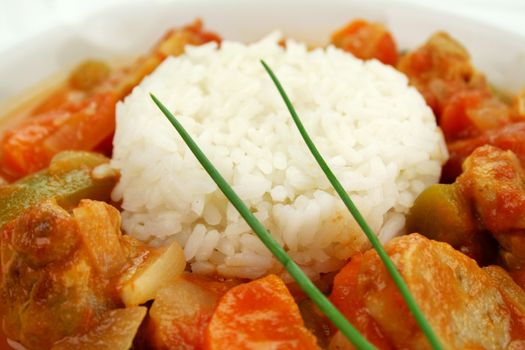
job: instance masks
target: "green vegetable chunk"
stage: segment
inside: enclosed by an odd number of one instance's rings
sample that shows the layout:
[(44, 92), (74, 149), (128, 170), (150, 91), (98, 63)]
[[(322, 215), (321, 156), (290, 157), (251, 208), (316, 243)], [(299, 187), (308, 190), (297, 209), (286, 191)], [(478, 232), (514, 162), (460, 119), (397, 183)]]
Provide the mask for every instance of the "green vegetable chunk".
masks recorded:
[(436, 184), (429, 187), (418, 196), (407, 218), (407, 228), (409, 233), (416, 232), (426, 236), (432, 239), (445, 242), (460, 250), (468, 249), (472, 244), (472, 239), (477, 230), (476, 223), (469, 204), (461, 194), (457, 185)]
[(47, 199), (55, 199), (59, 205), (67, 209), (77, 205), (80, 200), (84, 198), (106, 201), (110, 200), (110, 193), (117, 180), (117, 174), (112, 171), (106, 171), (100, 168), (93, 172), (98, 165), (108, 164), (108, 159), (102, 155), (89, 152), (66, 151), (55, 156), (47, 169), (28, 176), (12, 184), (0, 186), (0, 201), (4, 207), (0, 214), (0, 228), (10, 221), (14, 219), (26, 209)]

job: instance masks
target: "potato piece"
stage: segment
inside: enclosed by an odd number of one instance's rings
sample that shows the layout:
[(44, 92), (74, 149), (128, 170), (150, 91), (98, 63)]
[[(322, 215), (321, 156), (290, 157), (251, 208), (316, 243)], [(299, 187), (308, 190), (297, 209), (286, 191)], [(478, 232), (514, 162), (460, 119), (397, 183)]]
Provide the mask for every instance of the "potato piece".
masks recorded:
[[(446, 349), (484, 348), (489, 349), (505, 349), (518, 334), (523, 334), (525, 330), (523, 324), (513, 324), (516, 314), (514, 308), (508, 303), (491, 277), (472, 260), (446, 244), (429, 240), (418, 234), (414, 234), (394, 239), (385, 246), (388, 253), (404, 278), (416, 301)], [(393, 282), (375, 251), (369, 251), (355, 258), (336, 276), (331, 300), (366, 335), (375, 330), (374, 338), (387, 342), (377, 344), (381, 348), (430, 349), (430, 345), (417, 325)], [(363, 324), (363, 319), (367, 319), (367, 323)]]
[(147, 257), (144, 262), (134, 269), (131, 273), (125, 274), (121, 280), (121, 289), (120, 293), (122, 300), (126, 306), (134, 306), (142, 304), (153, 299), (159, 290), (168, 282), (181, 275), (184, 270), (186, 263), (183, 250), (177, 242), (173, 242), (171, 245), (152, 251)]
[(101, 273), (106, 277), (110, 277), (120, 271), (125, 263), (127, 257), (121, 243), (120, 220), (120, 214), (117, 209), (105, 203), (88, 200), (82, 200), (77, 208), (72, 211), (78, 224), (81, 238), (89, 255), (95, 267)]
[(52, 350), (127, 350), (131, 348), (133, 340), (141, 323), (145, 316), (147, 311), (147, 307), (131, 307), (129, 308), (117, 309), (107, 312), (102, 321), (87, 333), (80, 336), (67, 337), (59, 341), (53, 345)]
[(215, 288), (206, 288), (206, 282), (195, 283), (184, 278), (179, 278), (163, 288), (158, 293), (153, 303), (149, 313), (149, 318), (147, 327), (148, 341), (151, 346), (156, 349), (170, 349), (179, 347), (191, 349), (196, 348), (202, 348), (203, 344), (204, 333), (213, 312), (217, 304), (218, 298), (221, 295), (214, 291)]

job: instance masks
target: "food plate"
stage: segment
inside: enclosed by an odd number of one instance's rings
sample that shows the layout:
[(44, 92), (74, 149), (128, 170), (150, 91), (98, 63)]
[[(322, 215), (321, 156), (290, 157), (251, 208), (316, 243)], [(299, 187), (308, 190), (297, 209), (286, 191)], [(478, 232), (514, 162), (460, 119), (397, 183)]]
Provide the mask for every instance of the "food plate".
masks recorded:
[(110, 7), (72, 24), (52, 29), (20, 44), (6, 52), (0, 54), (0, 74), (3, 78), (0, 84), (0, 99), (9, 99), (20, 94), (26, 89), (90, 57), (95, 57), (114, 61), (125, 60), (147, 50), (166, 29), (187, 23), (196, 18), (201, 18), (208, 27), (227, 39), (249, 41), (261, 38), (271, 31), (280, 30), (287, 36), (301, 40), (313, 45), (325, 43), (332, 32), (354, 18), (363, 18), (384, 23), (387, 28), (392, 31), (401, 49), (413, 48), (424, 42), (436, 30), (445, 30), (457, 38), (467, 47), (477, 67), (488, 76), (489, 80), (496, 86), (515, 92), (525, 81), (525, 72), (521, 68), (525, 63), (525, 41), (521, 35), (448, 13), (413, 5), (401, 4), (394, 6), (376, 3), (333, 1), (310, 1), (271, 1), (262, 3), (242, 2), (223, 2), (219, 5), (214, 1), (180, 1), (173, 3), (158, 3), (152, 6), (145, 2), (133, 3), (126, 7), (120, 6)]

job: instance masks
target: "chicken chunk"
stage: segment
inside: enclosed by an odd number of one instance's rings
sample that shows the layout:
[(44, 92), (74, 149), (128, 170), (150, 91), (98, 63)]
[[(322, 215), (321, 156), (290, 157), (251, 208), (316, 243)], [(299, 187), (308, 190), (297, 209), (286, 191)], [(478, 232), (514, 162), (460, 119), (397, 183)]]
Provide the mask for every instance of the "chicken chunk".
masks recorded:
[(464, 172), (457, 180), (458, 185), (462, 187), (464, 195), (472, 202), (478, 215), (484, 226), (491, 233), (501, 246), (501, 254), (507, 266), (513, 269), (525, 267), (525, 172), (515, 154), (510, 151), (506, 151), (490, 146), (484, 146), (475, 150), (466, 160), (463, 166)]
[(476, 148), (463, 164), (464, 171), (453, 184), (439, 184), (429, 187), (419, 195), (410, 211), (407, 221), (408, 229), (423, 234), (428, 237), (446, 242), (473, 258), (483, 265), (494, 263), (499, 255), (499, 262), (512, 271), (524, 270), (525, 266), (525, 171), (517, 155), (510, 151), (487, 145)]
[(104, 312), (118, 305), (118, 301), (112, 295), (108, 280), (96, 272), (80, 240), (80, 231), (76, 220), (54, 202), (47, 201), (26, 211), (16, 219), (5, 226), (2, 232), (2, 252), (10, 256), (3, 258), (3, 272), (1, 289), (4, 320), (4, 330), (7, 336), (20, 342), (30, 349), (46, 349), (64, 336), (84, 332), (95, 323)]
[[(430, 240), (418, 234), (413, 234), (394, 239), (384, 247), (405, 280), (416, 301), (443, 345), (447, 349), (509, 349), (525, 339), (525, 319), (523, 313), (517, 308), (520, 298), (513, 299), (505, 294), (508, 287), (502, 286), (488, 273), (477, 265), (475, 261), (455, 250), (447, 244)], [(330, 297), (332, 301), (359, 330), (381, 349), (399, 348), (406, 349), (430, 349), (429, 344), (409, 311), (398, 290), (375, 251), (371, 250), (353, 258), (335, 278), (334, 289)], [(512, 280), (508, 279), (506, 285), (512, 285)], [(510, 288), (521, 290), (516, 285)], [(337, 341), (342, 342), (340, 336)]]
[[(19, 342), (29, 349), (49, 349), (56, 342), (66, 337), (75, 338), (95, 329), (110, 311), (123, 306), (122, 295), (118, 292), (124, 275), (124, 281), (133, 281), (135, 272), (144, 272), (141, 266), (150, 266), (149, 259), (158, 255), (154, 249), (120, 233), (120, 214), (116, 209), (103, 202), (83, 200), (71, 215), (51, 199), (29, 208), (1, 229), (2, 277), (0, 287), (2, 302), (0, 306), (3, 317), (3, 330), (7, 336)], [(133, 339), (135, 333), (118, 334)], [(136, 330), (142, 318), (137, 317), (136, 326), (130, 328)], [(103, 332), (105, 322), (97, 332)]]
[(464, 172), (458, 179), (458, 183), (464, 188), (464, 192), (471, 198), (486, 228), (496, 235), (519, 229), (525, 229), (525, 174), (515, 154), (510, 151), (504, 151), (491, 146), (484, 146), (475, 150), (466, 160), (463, 165)]

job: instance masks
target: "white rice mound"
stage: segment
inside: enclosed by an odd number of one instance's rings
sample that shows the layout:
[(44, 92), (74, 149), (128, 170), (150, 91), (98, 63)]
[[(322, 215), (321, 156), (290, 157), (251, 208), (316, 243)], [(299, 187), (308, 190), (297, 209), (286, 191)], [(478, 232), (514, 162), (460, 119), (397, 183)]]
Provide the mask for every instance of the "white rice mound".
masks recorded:
[(255, 278), (269, 272), (282, 273), (283, 269), (227, 200), (150, 98), (149, 93), (154, 93), (176, 116), (255, 215), (310, 277), (340, 268), (351, 255), (369, 247), (368, 241), (344, 206), (303, 142), (279, 94), (260, 62), (263, 58), (279, 77), (315, 143), (374, 231), (384, 242), (403, 232), (406, 213), (422, 190), (439, 179), (442, 164), (447, 156), (445, 145), (432, 113), (418, 92), (408, 85), (406, 77), (394, 69), (375, 60), (363, 61), (333, 47), (309, 51), (304, 44), (288, 40), (285, 48), (279, 45), (280, 33), (274, 33), (252, 44), (224, 41), (219, 48), (213, 43), (197, 47), (188, 47), (185, 55), (167, 59), (117, 107), (117, 124), (112, 165), (122, 173), (112, 199), (122, 202), (123, 229), (136, 238), (158, 244), (176, 240), (182, 245), (193, 272), (236, 277)]

